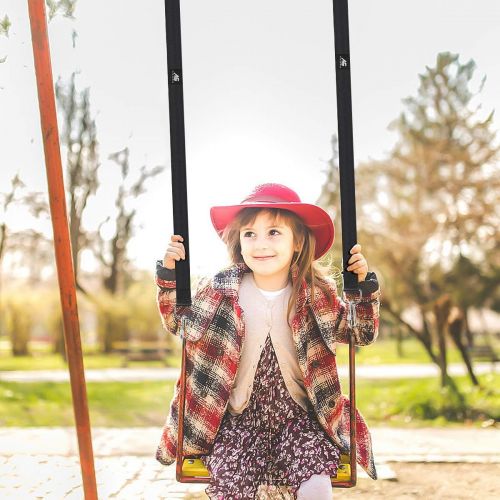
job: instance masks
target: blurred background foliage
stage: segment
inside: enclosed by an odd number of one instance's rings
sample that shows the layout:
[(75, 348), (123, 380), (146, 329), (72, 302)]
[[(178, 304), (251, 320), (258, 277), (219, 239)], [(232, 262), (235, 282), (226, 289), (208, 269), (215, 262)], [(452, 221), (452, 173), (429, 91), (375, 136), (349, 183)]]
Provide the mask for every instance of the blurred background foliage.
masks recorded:
[[(478, 377), (474, 370), (474, 359), (496, 362), (500, 339), (500, 235), (500, 186), (499, 145), (493, 125), (493, 109), (483, 118), (480, 99), (486, 76), (476, 90), (471, 83), (476, 67), (475, 61), (460, 62), (459, 54), (438, 53), (434, 65), (423, 68), (417, 93), (404, 99), (402, 112), (389, 126), (398, 133), (398, 141), (385, 158), (363, 162), (355, 166), (359, 240), (372, 269), (377, 272), (383, 291), (379, 342), (358, 354), (360, 363), (431, 362), (439, 367), (439, 381), (403, 381), (378, 384), (378, 398), (371, 398), (361, 382), (360, 399), (369, 414), (374, 407), (381, 415), (405, 415), (412, 418), (464, 421), (480, 416), (486, 421), (499, 419), (492, 408), (498, 401), (498, 392), (491, 391), (496, 377)], [(147, 366), (179, 365), (179, 342), (162, 331), (155, 301), (153, 274), (137, 269), (127, 255), (127, 244), (137, 231), (136, 214), (150, 181), (164, 169), (163, 165), (132, 167), (127, 144), (107, 158), (117, 170), (119, 181), (113, 185), (115, 210), (103, 216), (97, 231), (85, 228), (85, 215), (89, 201), (110, 178), (103, 175), (99, 147), (99, 133), (92, 113), (90, 88), (80, 89), (76, 72), (66, 81), (59, 79), (56, 86), (61, 146), (65, 161), (65, 178), (70, 232), (86, 368), (120, 366), (133, 349), (142, 349)], [(65, 363), (64, 337), (54, 265), (52, 240), (38, 230), (39, 222), (50, 217), (45, 193), (34, 192), (18, 174), (0, 192), (0, 370), (63, 368)], [(337, 139), (332, 136), (332, 151), (318, 203), (336, 219), (340, 208)], [(21, 230), (8, 226), (7, 213), (28, 207), (33, 228)], [(76, 1), (47, 1), (50, 19), (59, 14), (72, 18)], [(449, 361), (463, 363), (468, 378), (452, 378), (448, 368)], [(92, 255), (97, 267), (90, 272), (80, 266), (83, 254)], [(0, 35), (8, 36), (10, 25), (8, 14), (0, 20)], [(335, 268), (343, 267), (332, 249), (324, 258)], [(18, 389), (1, 383), (8, 400), (15, 400)], [(52, 398), (50, 383), (42, 399)], [(345, 360), (345, 353), (340, 351), (338, 360)], [(342, 229), (337, 225), (338, 242)]]
[[(473, 60), (462, 65), (457, 54), (439, 53), (434, 67), (425, 67), (417, 94), (403, 100), (404, 111), (389, 125), (399, 132), (399, 139), (387, 158), (358, 164), (356, 168), (358, 213), (360, 241), (366, 242), (366, 256), (379, 276), (383, 290), (381, 340), (390, 336), (398, 339), (413, 338), (419, 342), (430, 360), (440, 366), (442, 387), (451, 383), (447, 368), (450, 350), (458, 352), (474, 384), (478, 385), (470, 355), (478, 343), (495, 351), (498, 340), (494, 320), (485, 320), (481, 328), (470, 326), (470, 314), (490, 318), (500, 310), (499, 277), (499, 148), (492, 125), (492, 111), (485, 120), (478, 117), (480, 105), (472, 105), (474, 97), (479, 98), (484, 81), (474, 93), (469, 85), (475, 69)], [(70, 233), (77, 286), (81, 296), (82, 333), (85, 340), (102, 353), (112, 354), (114, 344), (138, 340), (147, 342), (163, 340), (155, 304), (153, 275), (135, 268), (127, 255), (127, 245), (136, 230), (135, 218), (140, 199), (147, 191), (148, 182), (163, 170), (162, 166), (131, 168), (127, 146), (108, 158), (118, 168), (120, 181), (115, 187), (115, 212), (104, 216), (97, 232), (85, 229), (84, 216), (89, 200), (105, 180), (101, 174), (97, 130), (91, 110), (89, 89), (78, 90), (76, 74), (69, 81), (57, 81), (56, 94), (61, 123), (61, 144), (66, 156), (65, 173)], [(65, 356), (50, 239), (34, 229), (19, 231), (7, 227), (5, 214), (22, 206), (29, 208), (34, 220), (49, 217), (47, 203), (42, 193), (34, 192), (16, 175), (0, 199), (4, 217), (0, 225), (0, 301), (2, 309), (1, 338), (9, 341), (12, 356), (29, 355), (31, 338), (51, 342), (51, 351)], [(318, 203), (335, 216), (339, 206), (337, 140), (332, 137), (332, 155)], [(91, 274), (81, 269), (81, 257), (84, 252), (91, 254), (99, 265)], [(342, 267), (332, 250), (326, 257), (335, 267)], [(3, 263), (10, 256), (8, 269)]]

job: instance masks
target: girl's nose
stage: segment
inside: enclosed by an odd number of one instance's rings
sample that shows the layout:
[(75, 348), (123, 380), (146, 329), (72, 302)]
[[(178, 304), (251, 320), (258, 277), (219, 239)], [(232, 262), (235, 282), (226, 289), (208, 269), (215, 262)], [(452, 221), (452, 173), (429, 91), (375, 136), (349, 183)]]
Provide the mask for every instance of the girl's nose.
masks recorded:
[(261, 249), (265, 249), (268, 248), (268, 242), (266, 238), (267, 237), (257, 237), (255, 244), (257, 248)]

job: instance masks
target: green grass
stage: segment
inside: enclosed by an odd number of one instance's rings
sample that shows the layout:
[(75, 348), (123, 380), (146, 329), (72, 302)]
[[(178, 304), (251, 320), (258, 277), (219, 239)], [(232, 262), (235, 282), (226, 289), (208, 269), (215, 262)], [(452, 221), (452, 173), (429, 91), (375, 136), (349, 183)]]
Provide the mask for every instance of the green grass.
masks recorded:
[[(361, 379), (357, 384), (357, 399), (358, 407), (370, 425), (411, 426), (437, 426), (467, 424), (479, 426), (482, 422), (500, 419), (500, 374), (480, 376), (483, 389), (473, 388), (464, 376), (455, 379), (465, 399), (462, 403), (448, 391), (441, 391), (437, 378), (377, 381)], [(135, 383), (87, 383), (87, 390), (91, 422), (93, 426), (116, 427), (163, 425), (173, 393), (174, 382), (148, 382)], [(0, 426), (74, 426), (70, 387), (68, 383), (22, 383), (0, 382)]]
[[(402, 356), (398, 356), (397, 343), (394, 339), (381, 340), (366, 346), (360, 347), (356, 355), (356, 363), (369, 365), (392, 364), (400, 364), (431, 363), (429, 357), (419, 341), (415, 339), (411, 338), (403, 341), (402, 346)], [(338, 344), (337, 353), (337, 358), (339, 363), (347, 363), (348, 359), (348, 347), (344, 344)], [(449, 346), (447, 357), (449, 363), (463, 362), (459, 352), (456, 348)]]
[[(371, 345), (361, 347), (356, 356), (357, 364), (376, 365), (385, 364), (430, 363), (429, 358), (419, 342), (414, 339), (408, 339), (403, 342), (403, 357), (398, 356), (396, 341), (392, 340), (379, 340)], [(31, 370), (54, 369), (68, 369), (60, 355), (51, 354), (46, 346), (34, 343), (31, 348), (33, 355), (29, 356), (13, 357), (9, 355), (7, 342), (3, 341), (0, 345), (0, 370)], [(89, 348), (84, 347), (84, 365), (86, 369), (117, 368), (122, 366), (123, 356), (115, 354), (106, 355), (100, 354)], [(158, 361), (148, 362), (129, 362), (129, 368), (140, 367), (160, 367), (165, 365)], [(347, 363), (348, 355), (347, 346), (339, 344), (337, 354), (339, 364)], [(448, 357), (450, 363), (461, 362), (460, 355), (456, 349), (450, 347)], [(168, 356), (167, 361), (167, 366), (180, 367), (180, 358), (176, 356)]]
[[(103, 383), (87, 383), (87, 393), (91, 422), (92, 426), (115, 427), (151, 426), (160, 425), (167, 415), (168, 405), (173, 394), (174, 381), (167, 382)], [(0, 382), (0, 426), (74, 426), (74, 419), (70, 383), (22, 383)]]
[[(459, 390), (460, 396), (448, 388), (441, 389), (438, 378), (431, 378), (375, 381), (364, 379), (358, 381), (356, 393), (358, 407), (368, 421), (380, 425), (386, 425), (398, 427), (419, 426), (440, 426), (458, 424), (464, 424), (478, 425), (491, 420), (500, 421), (500, 393), (498, 389), (500, 381), (500, 374), (489, 374), (478, 377), (482, 388), (477, 388), (472, 385), (467, 377), (457, 377), (453, 379), (456, 383)], [(348, 386), (344, 383), (346, 390)]]
[[(45, 343), (31, 342), (30, 349), (31, 355), (27, 356), (11, 356), (9, 350), (9, 344), (4, 340), (0, 342), (0, 371), (31, 370), (67, 370), (68, 368), (61, 355), (52, 353), (50, 346)], [(94, 347), (83, 346), (84, 369), (93, 369), (118, 368), (122, 367), (125, 356), (120, 354), (100, 354)], [(170, 355), (166, 357), (166, 365), (160, 361), (133, 361), (128, 363), (128, 368), (151, 367), (151, 368), (168, 366), (173, 367), (180, 367), (180, 356)]]
[[(31, 370), (68, 370), (68, 367), (60, 355), (49, 354), (38, 356), (22, 356), (18, 357), (6, 356), (0, 356), (0, 371)], [(91, 369), (121, 368), (125, 356), (114, 354), (107, 355), (97, 354), (84, 355), (84, 369)], [(155, 368), (159, 368), (167, 366), (172, 367), (180, 367), (180, 357), (176, 356), (168, 356), (165, 364), (159, 361), (135, 361), (129, 362), (127, 367), (132, 369), (146, 367)]]

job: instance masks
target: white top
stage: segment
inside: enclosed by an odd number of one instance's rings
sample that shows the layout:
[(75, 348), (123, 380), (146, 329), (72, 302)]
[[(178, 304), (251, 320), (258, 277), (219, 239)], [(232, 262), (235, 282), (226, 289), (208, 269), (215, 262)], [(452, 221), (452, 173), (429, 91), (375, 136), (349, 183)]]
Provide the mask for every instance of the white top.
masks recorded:
[(275, 291), (271, 291), (260, 289), (262, 288), (257, 287), (258, 290), (267, 298), (273, 298), (278, 296), (282, 294), (287, 288), (287, 287), (284, 288), (280, 290)]
[[(238, 368), (229, 400), (228, 409), (231, 414), (240, 414), (247, 406), (251, 395), (256, 369), (268, 334), (270, 333), (280, 370), (287, 388), (291, 396), (303, 409), (308, 410), (309, 405), (308, 398), (304, 385), (303, 377), (299, 365), (291, 328), (287, 325), (286, 316), (288, 301), (292, 292), (292, 285), (290, 281), (285, 289), (271, 292), (262, 290), (257, 287), (252, 273), (246, 273), (241, 282), (239, 290), (239, 303), (242, 308), (245, 330)], [(295, 316), (295, 307), (291, 310), (290, 319)], [(272, 295), (267, 299), (266, 294)]]

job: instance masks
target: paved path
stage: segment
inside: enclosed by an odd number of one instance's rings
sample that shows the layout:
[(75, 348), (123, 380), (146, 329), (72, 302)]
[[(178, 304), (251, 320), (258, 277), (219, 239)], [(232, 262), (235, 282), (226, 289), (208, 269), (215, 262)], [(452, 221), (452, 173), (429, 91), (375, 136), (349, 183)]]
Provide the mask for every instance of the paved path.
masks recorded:
[[(176, 380), (180, 371), (175, 368), (111, 368), (109, 369), (85, 369), (85, 379), (89, 382), (105, 382), (120, 381), (127, 382), (163, 380)], [(432, 364), (393, 364), (389, 365), (357, 365), (356, 370), (356, 378), (381, 379), (414, 378), (434, 377), (439, 375), (438, 368)], [(65, 370), (39, 370), (35, 371), (0, 371), (0, 381), (23, 382), (40, 382), (44, 381), (63, 382), (69, 382), (69, 372)], [(490, 363), (478, 363), (474, 365), (476, 375), (500, 372), (499, 365)], [(464, 364), (449, 364), (449, 374), (453, 376), (466, 375)], [(340, 377), (347, 377), (348, 372), (347, 366), (339, 366), (338, 370)]]
[[(74, 428), (0, 428), (0, 499), (82, 499), (81, 475), (77, 454), (77, 443)], [(94, 428), (92, 432), (97, 484), (100, 498), (141, 499), (190, 499), (204, 490), (206, 485), (189, 485), (176, 483), (174, 466), (164, 467), (153, 458), (162, 429), (156, 428)], [(374, 427), (372, 431), (374, 449), (380, 478), (394, 480), (395, 475), (388, 462), (460, 462), (500, 464), (500, 429), (399, 429)], [(360, 471), (360, 480), (366, 479), (366, 475)]]
[[(413, 462), (431, 461), (438, 462), (477, 462), (500, 463), (500, 429), (492, 428), (427, 428), (408, 429), (373, 427), (371, 431), (375, 456), (382, 462), (392, 461)], [(9, 456), (19, 454), (69, 456), (78, 454), (77, 442), (74, 429), (70, 427), (33, 427), (29, 428), (11, 427), (0, 428), (0, 455)], [(118, 457), (128, 455), (149, 457), (153, 456), (161, 434), (161, 428), (151, 427), (142, 428), (92, 428), (92, 435), (94, 455), (101, 457)]]

